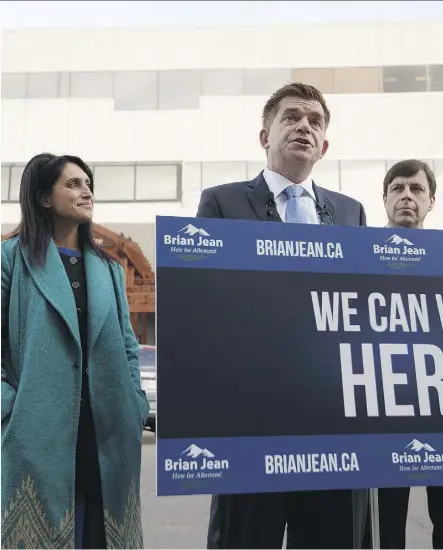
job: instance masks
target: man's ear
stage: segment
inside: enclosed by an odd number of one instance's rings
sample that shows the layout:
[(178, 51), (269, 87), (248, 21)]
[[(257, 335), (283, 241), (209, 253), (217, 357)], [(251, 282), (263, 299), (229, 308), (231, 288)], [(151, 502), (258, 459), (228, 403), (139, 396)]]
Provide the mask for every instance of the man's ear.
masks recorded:
[(259, 136), (260, 142), (263, 149), (267, 150), (269, 149), (268, 134), (267, 130), (264, 128), (261, 129)]
[(329, 148), (329, 141), (326, 139), (325, 139), (322, 147), (321, 158), (323, 158), (326, 154)]

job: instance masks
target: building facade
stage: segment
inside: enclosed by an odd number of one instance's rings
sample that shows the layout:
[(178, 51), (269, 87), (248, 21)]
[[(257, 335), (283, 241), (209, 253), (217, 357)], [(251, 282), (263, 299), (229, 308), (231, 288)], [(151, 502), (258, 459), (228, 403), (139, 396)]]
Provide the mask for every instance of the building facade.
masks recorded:
[(2, 31), (2, 130), (1, 165), (2, 233), (9, 231), (19, 220), (18, 192), (23, 165), (35, 154), (46, 151), (79, 155), (94, 167), (96, 195), (95, 221), (137, 241), (150, 261), (154, 261), (155, 215), (194, 216), (202, 189), (217, 184), (253, 178), (265, 166), (265, 155), (258, 142), (262, 109), (271, 92), (293, 79), (313, 84), (324, 93), (332, 115), (327, 137), (331, 143), (327, 156), (315, 167), (314, 180), (320, 185), (359, 199), (366, 208), (369, 225), (378, 226), (385, 224), (381, 183), (388, 167), (397, 160), (412, 157), (428, 161), (438, 177), (437, 205), (426, 226), (443, 230), (443, 21), (405, 23), (309, 24), (274, 27), (174, 28), (20, 29)]

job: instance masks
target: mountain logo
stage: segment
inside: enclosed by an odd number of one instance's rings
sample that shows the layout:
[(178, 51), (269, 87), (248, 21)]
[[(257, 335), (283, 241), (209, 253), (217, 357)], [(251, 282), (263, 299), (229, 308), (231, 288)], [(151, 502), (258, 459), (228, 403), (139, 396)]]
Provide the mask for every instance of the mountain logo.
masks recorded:
[(172, 480), (204, 480), (204, 483), (210, 483), (222, 479), (226, 471), (229, 470), (229, 460), (222, 458), (216, 458), (215, 454), (207, 448), (202, 448), (195, 444), (192, 444), (181, 452), (178, 458), (165, 458), (164, 463), (164, 471), (170, 475)]
[(396, 245), (401, 244), (412, 246), (413, 244), (412, 242), (405, 238), (402, 238), (396, 234), (395, 234), (385, 241), (387, 243), (391, 243)]
[(175, 232), (175, 235), (171, 234), (163, 234), (163, 244), (167, 245), (170, 252), (178, 256), (179, 259), (186, 262), (192, 262), (209, 258), (219, 252), (224, 246), (223, 240), (218, 238), (212, 238), (210, 234), (203, 228), (189, 223)]
[(435, 449), (428, 443), (414, 438), (404, 447), (403, 451), (397, 452), (395, 451), (391, 453), (391, 458), (392, 464), (397, 466), (399, 471), (411, 478), (418, 476), (422, 476), (423, 472), (436, 471), (443, 471), (443, 454)]
[(426, 249), (422, 247), (414, 245), (414, 243), (407, 239), (402, 237), (395, 233), (385, 240), (383, 244), (372, 244), (373, 253), (378, 255), (380, 261), (385, 262), (387, 267), (393, 269), (397, 269), (412, 268), (426, 256)]
[(436, 451), (433, 447), (426, 443), (423, 443), (416, 439), (413, 439), (407, 446), (406, 444), (406, 449), (408, 449), (417, 452), (423, 451), (434, 452)]
[(202, 228), (198, 228), (191, 224), (189, 224), (187, 225), (181, 229), (180, 229), (178, 233), (183, 233), (190, 236), (199, 235), (207, 237), (211, 235), (203, 229)]
[(207, 449), (203, 449), (198, 446), (194, 444), (192, 444), (180, 454), (185, 455), (193, 458), (197, 458), (201, 456), (203, 457), (210, 458), (214, 458), (215, 456), (212, 452)]

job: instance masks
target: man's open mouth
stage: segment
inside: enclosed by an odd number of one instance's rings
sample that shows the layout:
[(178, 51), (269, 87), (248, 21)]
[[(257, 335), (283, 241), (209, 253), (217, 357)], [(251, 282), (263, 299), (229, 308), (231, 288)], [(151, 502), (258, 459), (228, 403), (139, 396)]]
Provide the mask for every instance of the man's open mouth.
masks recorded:
[(293, 141), (300, 144), (305, 145), (311, 146), (311, 145), (310, 141), (304, 138), (297, 138), (294, 140)]

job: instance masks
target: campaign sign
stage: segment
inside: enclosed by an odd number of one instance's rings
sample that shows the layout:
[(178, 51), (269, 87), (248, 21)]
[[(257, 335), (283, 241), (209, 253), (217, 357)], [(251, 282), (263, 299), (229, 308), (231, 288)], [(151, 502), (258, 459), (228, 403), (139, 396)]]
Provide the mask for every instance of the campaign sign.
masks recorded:
[(291, 224), (220, 219), (157, 217), (157, 471), (158, 495), (242, 493), (429, 485), (443, 485), (443, 231)]

